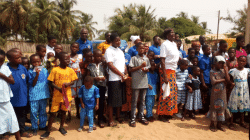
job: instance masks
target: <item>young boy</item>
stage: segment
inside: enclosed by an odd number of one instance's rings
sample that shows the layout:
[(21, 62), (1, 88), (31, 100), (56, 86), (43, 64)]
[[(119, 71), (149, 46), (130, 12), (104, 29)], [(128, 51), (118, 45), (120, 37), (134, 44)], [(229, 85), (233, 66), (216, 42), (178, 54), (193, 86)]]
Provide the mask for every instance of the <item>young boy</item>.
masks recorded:
[[(132, 76), (132, 87), (133, 91), (132, 96), (131, 113), (131, 117), (130, 126), (132, 127), (136, 127), (136, 123), (135, 120), (136, 116), (136, 112), (138, 97), (140, 98), (140, 105), (138, 108), (139, 111), (138, 112), (140, 118), (140, 122), (145, 125), (148, 125), (148, 121), (145, 119), (143, 111), (144, 111), (144, 107), (146, 94), (148, 87), (149, 87), (148, 84), (147, 72), (149, 71), (150, 65), (149, 59), (144, 55), (144, 50), (145, 52), (144, 46), (141, 42), (136, 45), (138, 53), (136, 56), (132, 57), (129, 66), (129, 71), (131, 72)], [(140, 93), (140, 97), (139, 95)]]
[(157, 95), (157, 83), (159, 82), (159, 78), (157, 72), (155, 72), (156, 66), (155, 62), (154, 61), (150, 61), (151, 68), (150, 66), (149, 71), (147, 74), (148, 80), (148, 85), (149, 87), (146, 94), (146, 98), (145, 100), (147, 113), (146, 111), (146, 118), (151, 122), (153, 122), (155, 120), (153, 116), (153, 109), (155, 101), (155, 95)]
[(50, 51), (51, 52), (55, 55), (55, 49), (54, 51), (55, 47), (54, 49), (55, 46), (56, 48), (57, 40), (54, 36), (49, 36), (48, 39), (48, 45), (46, 47), (46, 54), (44, 59), (45, 59), (46, 62), (48, 60), (47, 55)]
[(44, 58), (46, 54), (46, 47), (43, 45), (37, 45), (36, 48), (36, 54), (39, 55), (41, 61), (41, 65), (45, 67), (46, 66), (46, 62)]
[(50, 96), (50, 95), (47, 78), (48, 78), (48, 72), (46, 68), (37, 68), (40, 66), (41, 62), (40, 56), (36, 54), (34, 54), (30, 56), (30, 61), (33, 68), (28, 70), (29, 76), (29, 98), (31, 110), (31, 122), (32, 126), (31, 128), (33, 132), (33, 135), (37, 135), (38, 125), (38, 117), (39, 119), (39, 129), (41, 130), (45, 130), (47, 119), (46, 108), (47, 102), (47, 98), (51, 97)]
[(87, 75), (91, 75), (89, 76), (94, 77), (94, 85), (98, 87), (100, 92), (100, 97), (99, 102), (100, 100), (100, 106), (98, 114), (98, 123), (101, 128), (105, 127), (104, 126), (104, 115), (103, 117), (104, 109), (105, 94), (106, 90), (106, 68), (104, 64), (102, 62), (102, 54), (101, 50), (94, 50), (93, 53), (94, 59), (94, 63), (89, 64), (87, 68)]
[(7, 65), (12, 73), (12, 75), (15, 81), (15, 83), (10, 85), (12, 91), (14, 96), (11, 99), (12, 106), (13, 106), (18, 120), (20, 131), (21, 136), (24, 137), (32, 137), (32, 134), (25, 132), (26, 111), (26, 108), (28, 100), (27, 93), (28, 93), (27, 89), (28, 73), (26, 68), (22, 65), (21, 64), (21, 53), (13, 49), (12, 49), (7, 52), (7, 57), (9, 61), (9, 62)]
[[(198, 61), (200, 61), (200, 60), (203, 56), (204, 55), (200, 53), (200, 46), (201, 46), (199, 42), (195, 42), (193, 43), (192, 44), (192, 48), (196, 49), (195, 50), (195, 56), (199, 57), (198, 58)], [(204, 46), (203, 44), (202, 48)], [(203, 53), (204, 53), (204, 52), (203, 51)]]
[(81, 104), (80, 122), (80, 126), (78, 129), (79, 132), (81, 132), (83, 128), (85, 117), (88, 116), (89, 125), (89, 129), (88, 131), (90, 134), (93, 130), (94, 118), (94, 109), (96, 109), (96, 111), (99, 107), (99, 100), (100, 96), (99, 93), (99, 89), (95, 86), (93, 85), (94, 81), (94, 78), (89, 76), (86, 76), (84, 80), (84, 86), (83, 84), (79, 91), (79, 96)]
[(92, 49), (86, 48), (82, 50), (82, 52), (84, 60), (81, 64), (80, 62), (80, 67), (82, 75), (82, 82), (84, 79), (87, 75), (87, 68), (89, 64), (93, 62), (93, 54), (91, 50)]
[(177, 103), (179, 106), (179, 111), (182, 110), (186, 101), (186, 89), (185, 82), (187, 79), (189, 75), (187, 68), (188, 68), (188, 61), (184, 59), (180, 60), (179, 63), (180, 67), (176, 70), (176, 82), (178, 90), (177, 93), (178, 97), (177, 98)]
[(220, 55), (224, 57), (226, 61), (229, 57), (227, 51), (228, 46), (226, 41), (225, 40), (221, 40), (219, 43), (219, 47), (218, 51), (217, 51), (213, 53), (213, 57)]
[(28, 70), (30, 66), (29, 59), (27, 57), (23, 57), (21, 58), (22, 60), (22, 65)]
[(188, 51), (188, 56), (187, 57), (188, 61), (188, 65), (191, 66), (193, 65), (191, 61), (192, 58), (195, 57), (195, 49), (193, 48), (189, 48)]
[[(52, 100), (51, 110), (50, 117), (48, 123), (48, 128), (46, 132), (42, 135), (41, 134), (41, 139), (48, 137), (50, 135), (51, 127), (57, 112), (61, 109), (61, 121), (59, 130), (61, 134), (66, 135), (67, 131), (63, 128), (66, 116), (66, 112), (70, 109), (71, 104), (70, 103), (72, 99), (71, 90), (71, 85), (73, 85), (74, 81), (78, 79), (76, 74), (73, 69), (72, 69), (68, 67), (70, 60), (70, 56), (66, 52), (62, 52), (60, 53), (59, 53), (58, 57), (60, 61), (60, 66), (53, 68), (48, 78), (49, 82), (50, 80), (50, 85), (54, 88)], [(64, 89), (65, 86), (65, 91)]]
[(210, 73), (212, 61), (210, 56), (209, 58), (210, 53), (211, 55), (211, 48), (207, 45), (203, 45), (202, 49), (204, 54), (202, 58), (201, 58), (199, 62), (199, 66), (201, 71), (200, 77), (202, 86), (202, 90), (203, 94), (202, 95), (204, 110), (201, 112), (205, 113), (209, 111), (210, 97), (211, 84), (210, 83)]
[(195, 57), (191, 58), (191, 61), (192, 65), (191, 66), (189, 65), (188, 69), (188, 73), (191, 74), (192, 74), (192, 67), (194, 66), (198, 66), (198, 57), (194, 56)]
[(178, 50), (179, 50), (180, 57), (181, 59), (186, 58), (186, 52), (182, 50), (181, 49), (182, 42), (183, 41), (179, 40), (174, 41), (176, 42)]

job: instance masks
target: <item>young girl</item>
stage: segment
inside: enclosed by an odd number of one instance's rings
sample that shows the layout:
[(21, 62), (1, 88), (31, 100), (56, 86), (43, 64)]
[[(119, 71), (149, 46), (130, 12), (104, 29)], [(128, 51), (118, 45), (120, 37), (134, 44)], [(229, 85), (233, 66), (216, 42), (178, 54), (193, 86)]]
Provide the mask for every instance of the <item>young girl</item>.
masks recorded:
[[(10, 70), (7, 65), (3, 65), (3, 64), (5, 60), (5, 52), (2, 50), (0, 50), (0, 88), (1, 90), (0, 95), (1, 93), (0, 100), (0, 115), (1, 113), (0, 122), (0, 135), (4, 134), (8, 132), (13, 133), (15, 133), (16, 140), (21, 140), (17, 118), (12, 105), (10, 101), (10, 98), (13, 97), (13, 94), (10, 88), (9, 84), (14, 84), (15, 82), (12, 76), (12, 74)], [(5, 134), (4, 139), (8, 139), (9, 137), (10, 136), (6, 135)]]
[(139, 43), (136, 45), (138, 53), (136, 56), (132, 57), (129, 66), (129, 71), (131, 72), (132, 76), (132, 86), (133, 92), (132, 96), (131, 113), (131, 117), (130, 126), (132, 127), (136, 127), (136, 123), (135, 121), (136, 115), (136, 110), (137, 102), (139, 94), (140, 94), (139, 100), (140, 104), (138, 108), (138, 113), (140, 118), (140, 122), (143, 124), (147, 125), (148, 123), (148, 121), (144, 118), (144, 114), (143, 112), (144, 110), (145, 98), (148, 87), (149, 87), (148, 84), (147, 72), (149, 71), (150, 65), (149, 59), (144, 55), (145, 49), (144, 45), (141, 43)]
[(80, 68), (82, 76), (82, 82), (84, 79), (87, 75), (87, 68), (89, 64), (93, 62), (93, 54), (91, 50), (92, 49), (86, 48), (82, 50), (83, 57), (84, 59), (82, 60), (85, 60), (81, 63), (80, 64)]
[[(195, 49), (193, 48), (189, 48), (188, 50), (188, 54), (187, 58), (189, 63), (187, 64), (190, 66), (194, 65), (191, 63), (193, 62), (191, 62), (193, 57), (195, 57)], [(197, 58), (198, 58), (198, 57), (197, 56)]]
[(227, 66), (225, 64), (225, 58), (221, 56), (215, 56), (214, 59), (214, 67), (210, 72), (210, 77), (212, 86), (212, 90), (210, 100), (210, 120), (211, 118), (210, 130), (214, 132), (216, 131), (215, 122), (217, 119), (217, 128), (222, 131), (226, 131), (225, 130), (222, 126), (222, 122), (225, 121), (225, 111), (227, 107), (226, 89), (226, 85), (225, 83), (227, 80), (228, 82), (230, 78), (229, 78)]
[(186, 85), (188, 92), (187, 99), (185, 107), (185, 112), (184, 110), (183, 116), (181, 120), (184, 121), (186, 116), (187, 111), (190, 111), (190, 118), (195, 119), (195, 115), (191, 112), (194, 111), (197, 113), (198, 113), (199, 109), (202, 109), (202, 103), (200, 89), (200, 83), (201, 83), (199, 79), (200, 73), (200, 68), (196, 66), (194, 66), (192, 70), (193, 70), (192, 79), (190, 76), (186, 81)]
[[(76, 117), (79, 118), (80, 118), (79, 107), (80, 101), (78, 97), (78, 92), (82, 84), (81, 75), (80, 67), (79, 65), (82, 61), (82, 56), (81, 54), (77, 54), (77, 53), (79, 50), (79, 44), (76, 42), (75, 42), (71, 44), (70, 49), (71, 49), (70, 60), (69, 67), (73, 69), (76, 73), (78, 78), (78, 80), (74, 81), (74, 85), (71, 86), (72, 96), (74, 98), (75, 98), (76, 113)], [(69, 110), (68, 112), (68, 116), (67, 121), (70, 122), (71, 120), (71, 114)]]
[[(244, 121), (244, 112), (249, 111), (250, 111), (249, 94), (249, 89), (247, 79), (248, 79), (248, 75), (250, 71), (248, 68), (244, 68), (247, 62), (246, 63), (247, 59), (246, 56), (240, 56), (238, 59), (238, 67), (236, 68), (234, 68), (229, 71), (231, 82), (235, 81), (232, 84), (234, 87), (230, 95), (228, 103), (228, 107), (231, 112), (234, 113), (240, 112), (241, 116), (240, 121), (240, 125), (245, 128), (248, 128)], [(234, 129), (233, 122), (233, 115), (231, 118), (231, 122), (229, 127), (232, 129)]]

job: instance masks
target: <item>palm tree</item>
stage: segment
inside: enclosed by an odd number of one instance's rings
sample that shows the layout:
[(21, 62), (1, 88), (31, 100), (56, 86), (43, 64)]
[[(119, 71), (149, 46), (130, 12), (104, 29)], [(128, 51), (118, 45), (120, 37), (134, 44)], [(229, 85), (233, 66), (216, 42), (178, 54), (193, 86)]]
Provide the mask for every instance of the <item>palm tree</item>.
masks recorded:
[(60, 19), (61, 15), (61, 14), (56, 11), (56, 6), (55, 2), (50, 2), (47, 0), (36, 0), (35, 5), (35, 6), (32, 11), (33, 11), (32, 16), (38, 16), (38, 21), (39, 21), (37, 30), (37, 34), (38, 36), (40, 32), (41, 33), (45, 31), (49, 36), (52, 31), (52, 29), (55, 29), (59, 27), (60, 30), (62, 23)]
[(28, 18), (28, 14), (30, 9), (30, 5), (28, 1), (29, 0), (8, 0), (10, 1), (0, 2), (0, 20), (2, 24), (3, 24), (12, 31), (12, 33), (16, 35), (16, 40), (17, 38), (17, 34), (21, 34), (22, 36), (22, 31), (24, 31)]
[(61, 40), (63, 37), (68, 40), (69, 36), (72, 36), (72, 34), (74, 31), (74, 27), (75, 27), (77, 22), (76, 19), (80, 19), (80, 17), (73, 14), (82, 14), (82, 12), (78, 10), (72, 10), (74, 4), (77, 4), (77, 1), (75, 0), (57, 0), (58, 6), (58, 13), (62, 14), (60, 19), (62, 24), (61, 31), (61, 38), (60, 36)]
[(92, 21), (93, 19), (93, 15), (84, 13), (82, 13), (82, 16), (80, 21), (80, 25), (84, 27), (88, 30), (89, 35), (89, 39), (91, 40), (95, 37), (95, 33), (99, 32), (98, 31), (95, 27), (92, 27), (96, 24), (99, 24), (96, 22)]

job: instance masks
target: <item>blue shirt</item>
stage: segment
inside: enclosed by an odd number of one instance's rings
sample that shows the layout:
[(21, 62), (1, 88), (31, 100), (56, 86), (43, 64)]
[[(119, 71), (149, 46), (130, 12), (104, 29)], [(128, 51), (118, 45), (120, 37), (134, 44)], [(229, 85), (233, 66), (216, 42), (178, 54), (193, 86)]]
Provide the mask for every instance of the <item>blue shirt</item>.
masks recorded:
[(188, 70), (181, 71), (181, 70), (179, 67), (176, 71), (176, 82), (178, 90), (186, 90), (186, 88), (185, 83), (189, 75)]
[(125, 62), (126, 66), (129, 65), (131, 58), (131, 56), (127, 53), (123, 54), (125, 55)]
[[(86, 108), (90, 109), (94, 109), (96, 103), (95, 102), (95, 98), (100, 98), (99, 92), (99, 88), (97, 88), (94, 84), (90, 89), (86, 89), (84, 85), (83, 84), (79, 90), (78, 98), (79, 97), (80, 99), (81, 97)], [(81, 107), (81, 104), (80, 105)]]
[(146, 96), (147, 95), (156, 95), (157, 93), (157, 89), (156, 91), (157, 85), (158, 81), (159, 83), (159, 78), (157, 73), (155, 71), (153, 74), (150, 72), (147, 73), (148, 80), (148, 84), (152, 86), (153, 88), (151, 91), (148, 87), (147, 92)]
[(76, 42), (79, 43), (79, 52), (78, 50), (77, 54), (82, 54), (82, 50), (86, 48), (92, 49), (90, 50), (93, 52), (92, 42), (88, 40), (85, 41), (87, 42), (83, 42), (80, 37)]
[(186, 52), (184, 50), (180, 49), (179, 51), (182, 53), (182, 57), (185, 58), (187, 57)]
[(128, 54), (132, 57), (137, 55), (138, 53), (136, 49), (136, 46), (131, 47), (128, 51)]
[[(153, 45), (149, 47), (149, 51), (153, 51), (155, 54), (156, 55), (160, 55), (160, 46), (157, 46)], [(160, 63), (160, 58), (156, 58), (158, 59), (155, 59), (155, 63), (157, 64)]]
[(10, 84), (11, 89), (13, 93), (13, 98), (11, 98), (11, 102), (13, 107), (23, 107), (27, 105), (27, 98), (28, 100), (27, 93), (27, 89), (28, 73), (26, 68), (20, 64), (18, 65), (17, 69), (15, 69), (9, 66), (9, 63), (7, 64), (11, 72), (15, 82), (14, 84)]
[(202, 55), (204, 56), (200, 59), (199, 64), (200, 69), (203, 70), (204, 81), (206, 84), (210, 84), (210, 74), (211, 66), (212, 62), (211, 64), (211, 58), (205, 55)]
[(198, 61), (200, 61), (203, 56), (203, 54), (199, 53), (199, 55), (195, 55), (197, 58), (198, 56)]
[(44, 68), (40, 71), (37, 82), (35, 86), (33, 86), (33, 82), (36, 75), (36, 72), (33, 71), (33, 69), (29, 69), (28, 71), (29, 77), (29, 82), (28, 80), (29, 86), (29, 101), (35, 101), (49, 98), (50, 96), (49, 88), (48, 84), (48, 80), (47, 79), (49, 75), (48, 71), (46, 71), (48, 70)]

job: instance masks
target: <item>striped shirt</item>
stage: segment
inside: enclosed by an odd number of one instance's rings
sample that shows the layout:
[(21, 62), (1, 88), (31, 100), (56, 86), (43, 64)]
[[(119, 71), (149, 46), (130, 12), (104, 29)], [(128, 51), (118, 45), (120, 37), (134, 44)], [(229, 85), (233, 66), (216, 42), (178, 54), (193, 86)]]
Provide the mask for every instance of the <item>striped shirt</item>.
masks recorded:
[(176, 81), (178, 89), (179, 90), (186, 90), (186, 85), (185, 87), (186, 79), (187, 79), (189, 74), (188, 75), (188, 70), (181, 71), (181, 70), (179, 67), (176, 71)]

